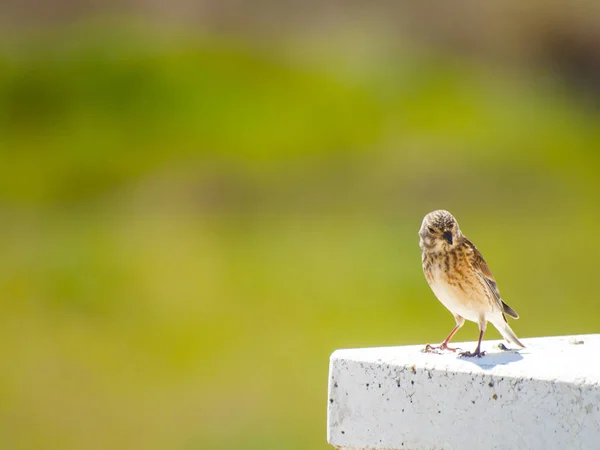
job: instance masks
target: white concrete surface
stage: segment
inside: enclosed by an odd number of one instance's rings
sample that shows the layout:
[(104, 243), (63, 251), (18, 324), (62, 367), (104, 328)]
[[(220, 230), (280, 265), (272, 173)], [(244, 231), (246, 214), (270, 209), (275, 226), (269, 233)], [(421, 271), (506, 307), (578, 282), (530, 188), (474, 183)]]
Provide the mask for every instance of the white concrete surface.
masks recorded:
[[(600, 334), (524, 339), (525, 349), (518, 351), (503, 351), (498, 348), (499, 341), (484, 341), (482, 348), (488, 352), (483, 358), (461, 358), (450, 352), (441, 354), (421, 353), (424, 345), (397, 347), (337, 350), (332, 355), (330, 361), (327, 440), (338, 449), (400, 449), (404, 450), (437, 449), (522, 449), (533, 450), (600, 449)], [(476, 342), (455, 344), (465, 350), (474, 350)]]

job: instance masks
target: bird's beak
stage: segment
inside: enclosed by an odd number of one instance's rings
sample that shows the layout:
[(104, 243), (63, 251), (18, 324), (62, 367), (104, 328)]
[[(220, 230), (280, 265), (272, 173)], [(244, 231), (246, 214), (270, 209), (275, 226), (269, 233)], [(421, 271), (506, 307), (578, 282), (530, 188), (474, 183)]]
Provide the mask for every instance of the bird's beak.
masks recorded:
[(452, 231), (447, 231), (443, 233), (442, 236), (451, 246), (453, 242), (453, 240)]

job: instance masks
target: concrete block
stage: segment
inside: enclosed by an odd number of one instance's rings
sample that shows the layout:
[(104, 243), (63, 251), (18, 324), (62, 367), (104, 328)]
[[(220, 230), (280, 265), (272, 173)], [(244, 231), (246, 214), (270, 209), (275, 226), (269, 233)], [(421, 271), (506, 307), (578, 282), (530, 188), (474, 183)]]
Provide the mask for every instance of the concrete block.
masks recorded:
[[(600, 449), (600, 334), (524, 339), (525, 349), (514, 351), (501, 350), (497, 345), (502, 341), (484, 341), (482, 348), (488, 352), (483, 358), (462, 358), (451, 352), (436, 354), (421, 352), (425, 345), (394, 347), (336, 350), (330, 359), (327, 437), (329, 443), (340, 449), (400, 449), (404, 450), (437, 449), (544, 449)], [(454, 344), (465, 350), (474, 350), (476, 342)]]

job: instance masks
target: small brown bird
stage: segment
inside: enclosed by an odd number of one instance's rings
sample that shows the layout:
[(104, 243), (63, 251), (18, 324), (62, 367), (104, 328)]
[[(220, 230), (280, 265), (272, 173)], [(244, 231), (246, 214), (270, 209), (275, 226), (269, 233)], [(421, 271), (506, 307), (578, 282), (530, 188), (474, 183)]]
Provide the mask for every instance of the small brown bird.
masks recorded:
[(439, 347), (426, 346), (425, 351), (432, 351), (438, 349), (454, 351), (458, 350), (447, 346), (457, 331), (463, 326), (465, 319), (478, 323), (480, 333), (477, 347), (474, 352), (462, 352), (461, 356), (482, 356), (481, 341), (489, 320), (506, 340), (522, 348), (524, 347), (508, 324), (505, 314), (517, 319), (519, 315), (502, 300), (495, 280), (480, 252), (462, 233), (455, 219), (447, 210), (436, 210), (426, 215), (419, 232), (423, 269), (426, 279), (437, 298), (455, 316), (456, 326)]

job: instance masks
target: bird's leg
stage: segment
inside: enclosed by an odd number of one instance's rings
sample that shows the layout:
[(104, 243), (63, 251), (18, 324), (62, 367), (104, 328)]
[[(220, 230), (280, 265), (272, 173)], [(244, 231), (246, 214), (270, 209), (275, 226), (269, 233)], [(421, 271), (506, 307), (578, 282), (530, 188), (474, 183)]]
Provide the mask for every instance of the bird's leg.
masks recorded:
[(462, 322), (460, 325), (458, 323), (455, 327), (439, 347), (440, 349), (454, 352), (458, 350), (457, 348), (452, 348), (447, 345), (456, 333), (462, 326)]
[(460, 316), (454, 316), (457, 324), (441, 345), (436, 347), (429, 344), (426, 345), (424, 352), (433, 352), (436, 350), (446, 350), (454, 352), (458, 350), (457, 348), (452, 348), (447, 345), (456, 333), (464, 324), (465, 319)]
[(460, 353), (460, 356), (467, 357), (481, 357), (485, 355), (485, 352), (482, 352), (480, 348), (481, 346), (482, 338), (485, 330), (480, 330), (479, 341), (478, 339), (478, 344), (474, 352), (464, 352)]

